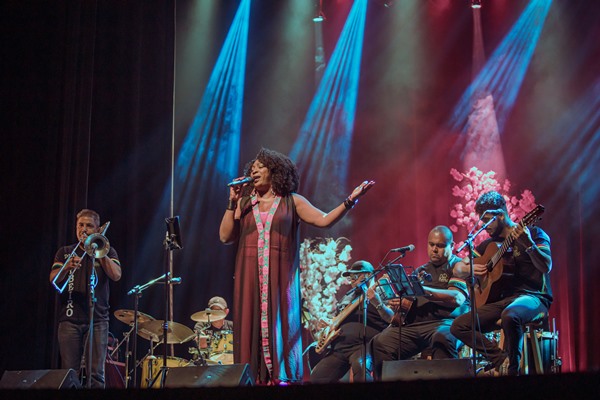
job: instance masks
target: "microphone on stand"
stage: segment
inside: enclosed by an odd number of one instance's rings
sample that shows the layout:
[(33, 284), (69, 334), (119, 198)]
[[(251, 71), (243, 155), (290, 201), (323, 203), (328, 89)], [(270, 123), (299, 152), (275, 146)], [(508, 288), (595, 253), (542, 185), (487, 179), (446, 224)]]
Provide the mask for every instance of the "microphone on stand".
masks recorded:
[(227, 184), (228, 187), (236, 186), (241, 185), (252, 182), (255, 180), (251, 177), (246, 177), (240, 180), (234, 181), (233, 181)]
[(410, 244), (410, 245), (402, 247), (391, 249), (390, 252), (398, 252), (403, 253), (410, 252), (414, 251), (415, 247), (413, 244)]

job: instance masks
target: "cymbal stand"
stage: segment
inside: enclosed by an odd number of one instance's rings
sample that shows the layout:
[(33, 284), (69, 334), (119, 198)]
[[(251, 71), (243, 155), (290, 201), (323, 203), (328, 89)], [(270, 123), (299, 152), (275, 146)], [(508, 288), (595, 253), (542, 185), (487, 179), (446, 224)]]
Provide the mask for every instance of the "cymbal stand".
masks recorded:
[(132, 321), (131, 325), (131, 329), (123, 334), (124, 340), (118, 342), (117, 346), (113, 350), (110, 354), (110, 357), (113, 358), (116, 353), (123, 343), (125, 342), (125, 373), (124, 382), (125, 388), (127, 388), (127, 384), (129, 380), (129, 360), (130, 356), (129, 345), (130, 336), (135, 328), (134, 325), (135, 325)]
[[(137, 361), (137, 342), (138, 330), (139, 298), (141, 298), (143, 291), (156, 284), (166, 279), (169, 274), (164, 274), (159, 277), (151, 280), (143, 285), (137, 285), (126, 294), (130, 295), (134, 294), (134, 302), (133, 331), (133, 352), (132, 356), (134, 365), (133, 372), (132, 387), (135, 388), (137, 384), (137, 371), (139, 364)], [(128, 365), (129, 365), (128, 361), (129, 353), (126, 354), (126, 378), (127, 380), (125, 384), (126, 388), (128, 388), (128, 382), (130, 375)]]

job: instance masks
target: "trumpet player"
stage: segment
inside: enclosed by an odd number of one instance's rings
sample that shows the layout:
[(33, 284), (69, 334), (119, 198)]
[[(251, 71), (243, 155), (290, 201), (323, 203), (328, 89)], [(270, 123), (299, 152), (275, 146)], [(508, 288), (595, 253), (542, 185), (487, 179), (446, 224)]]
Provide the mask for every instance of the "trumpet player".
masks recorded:
[[(82, 369), (85, 368), (86, 386), (92, 388), (105, 388), (105, 373), (104, 368), (107, 349), (109, 326), (109, 282), (120, 280), (122, 272), (117, 253), (109, 244), (100, 227), (100, 215), (91, 209), (83, 209), (77, 214), (76, 225), (76, 235), (79, 243), (61, 247), (56, 253), (50, 274), (50, 283), (60, 282), (66, 286), (59, 296), (58, 337), (62, 368), (78, 370), (82, 379)], [(91, 358), (87, 350), (89, 345), (90, 304), (93, 308), (93, 325), (91, 363), (91, 369), (84, 360)], [(89, 293), (93, 290), (93, 296)]]

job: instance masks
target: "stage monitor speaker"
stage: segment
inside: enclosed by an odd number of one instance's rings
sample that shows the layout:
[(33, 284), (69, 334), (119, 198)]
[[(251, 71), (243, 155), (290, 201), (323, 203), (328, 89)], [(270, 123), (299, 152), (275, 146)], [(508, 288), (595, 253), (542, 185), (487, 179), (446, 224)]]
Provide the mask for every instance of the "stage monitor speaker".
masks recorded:
[(472, 361), (469, 359), (441, 359), (437, 360), (410, 360), (384, 361), (382, 369), (382, 381), (413, 380), (448, 379), (455, 378), (465, 378), (473, 376), (472, 367)]
[(165, 387), (170, 388), (193, 387), (223, 387), (250, 386), (254, 386), (254, 380), (251, 374), (249, 364), (232, 364), (230, 365), (194, 366), (169, 368), (167, 374), (165, 381)]
[(66, 369), (50, 370), (34, 370), (12, 371), (5, 371), (0, 382), (0, 389), (72, 389), (81, 388), (81, 384), (77, 372), (72, 369)]

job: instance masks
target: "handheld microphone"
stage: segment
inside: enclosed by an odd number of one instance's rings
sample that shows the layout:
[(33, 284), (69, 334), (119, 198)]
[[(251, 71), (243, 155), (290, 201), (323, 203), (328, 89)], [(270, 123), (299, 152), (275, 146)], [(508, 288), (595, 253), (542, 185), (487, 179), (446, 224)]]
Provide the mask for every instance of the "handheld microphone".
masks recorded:
[(236, 186), (241, 185), (248, 183), (253, 182), (254, 179), (251, 177), (246, 177), (240, 180), (234, 181), (233, 181), (227, 184), (228, 187)]
[(403, 253), (408, 252), (412, 252), (415, 248), (416, 247), (412, 244), (410, 244), (410, 245), (402, 247), (391, 249), (390, 252), (399, 252)]

